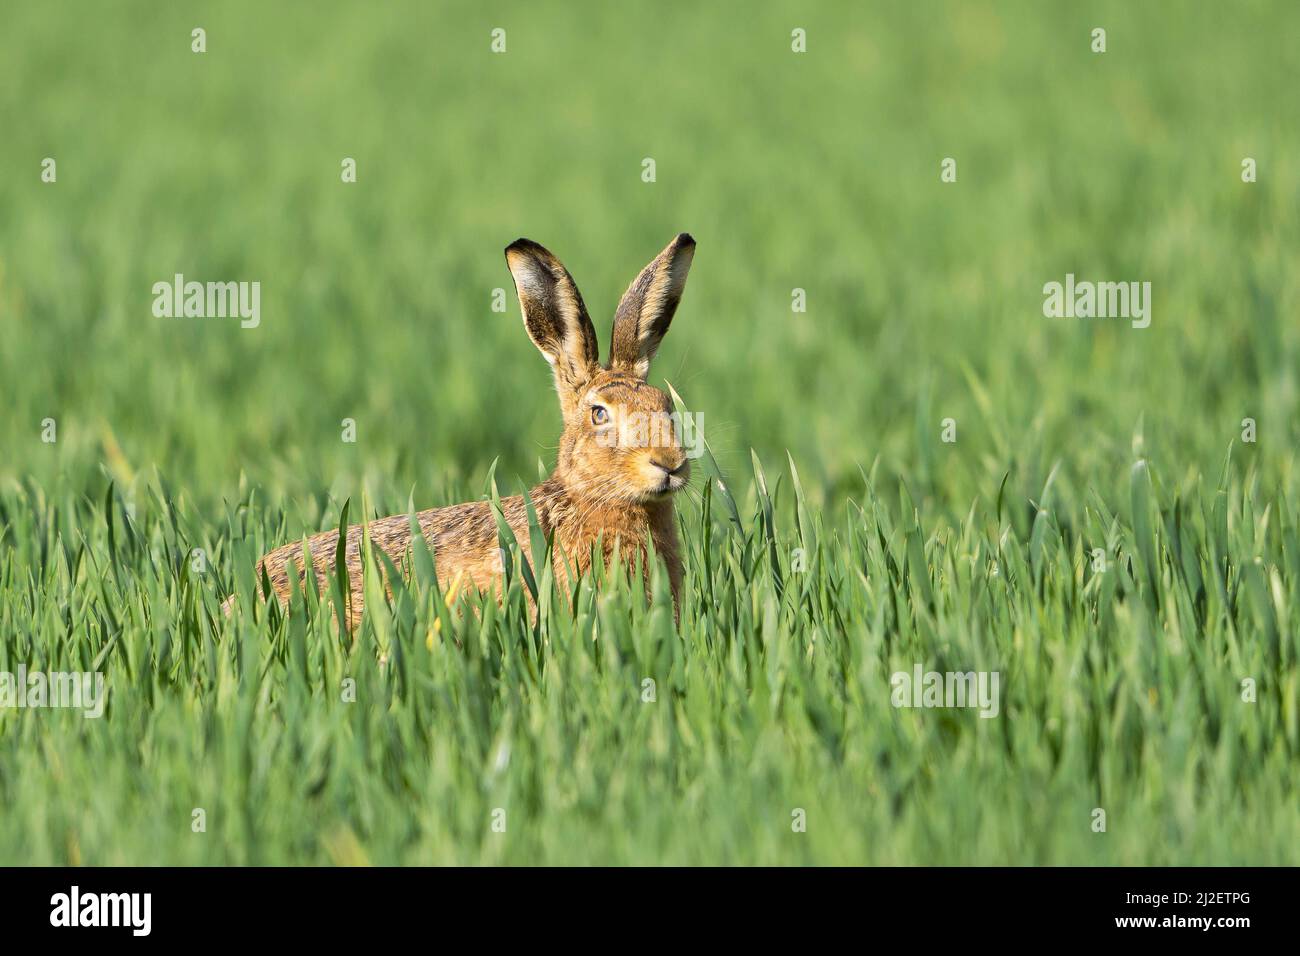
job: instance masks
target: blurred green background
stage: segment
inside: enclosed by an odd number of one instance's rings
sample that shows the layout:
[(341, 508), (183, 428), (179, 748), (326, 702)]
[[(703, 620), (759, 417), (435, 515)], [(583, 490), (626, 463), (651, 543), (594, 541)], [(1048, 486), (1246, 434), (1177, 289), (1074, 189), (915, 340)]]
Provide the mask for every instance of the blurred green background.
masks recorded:
[[(155, 464), (190, 498), (206, 506), (238, 495), (239, 476), (315, 516), (314, 496), (355, 494), (365, 480), (383, 504), (428, 506), (480, 487), (489, 461), (500, 455), (502, 476), (531, 478), (551, 457), (559, 422), (546, 367), (524, 335), (501, 249), (520, 234), (547, 244), (574, 272), (605, 346), (614, 303), (635, 272), (678, 231), (692, 231), (700, 245), (684, 304), (651, 375), (672, 382), (704, 420), (724, 469), (793, 453), (815, 498), (852, 492), (876, 457), (923, 501), (958, 514), (1012, 471), (1012, 483), (1036, 488), (1057, 459), (1062, 489), (1122, 488), (1140, 420), (1148, 454), (1174, 472), (1216, 469), (1245, 416), (1258, 420), (1260, 473), (1289, 484), (1297, 434), (1297, 144), (1298, 11), (1293, 4), (1102, 3), (1054, 9), (1035, 3), (812, 4), (786, 11), (773, 4), (215, 4), (107, 7), (57, 2), (7, 7), (0, 37), (0, 342), (0, 479), (97, 481), (101, 461), (117, 463), (119, 483)], [(1116, 320), (1044, 319), (1042, 285), (1065, 276), (1152, 282), (1155, 315), (1145, 331)], [(178, 272), (200, 280), (260, 280), (262, 326), (243, 331), (234, 320), (154, 319), (151, 285)], [(944, 417), (958, 422), (956, 445), (936, 443)], [(940, 183), (940, 160), (957, 159), (958, 183)], [(58, 420), (57, 445), (39, 442), (43, 418)], [(1092, 27), (1108, 29), (1107, 53), (1090, 52)], [(342, 158), (357, 159), (358, 183), (340, 182)], [(58, 183), (41, 183), (40, 161), (57, 159)], [(1259, 182), (1240, 181), (1244, 156), (1258, 160)], [(491, 311), (492, 289), (507, 289), (509, 314)], [(207, 53), (190, 52), (192, 27), (207, 30)], [(340, 441), (342, 418), (357, 420), (357, 444)], [(791, 52), (792, 28), (807, 30), (807, 54)], [(507, 53), (490, 52), (493, 28), (506, 29)], [(806, 289), (807, 313), (791, 313), (793, 288)], [(656, 160), (657, 182), (641, 182), (643, 158)]]

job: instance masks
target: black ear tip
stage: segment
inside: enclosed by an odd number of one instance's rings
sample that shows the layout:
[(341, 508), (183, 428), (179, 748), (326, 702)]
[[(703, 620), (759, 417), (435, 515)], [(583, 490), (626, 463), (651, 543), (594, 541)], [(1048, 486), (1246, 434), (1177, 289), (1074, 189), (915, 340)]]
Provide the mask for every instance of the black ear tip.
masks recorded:
[(522, 252), (531, 251), (537, 247), (537, 244), (531, 240), (521, 237), (508, 245), (505, 249), (505, 253), (508, 255), (512, 252)]
[(690, 247), (696, 244), (692, 236), (689, 233), (683, 232), (678, 234), (674, 241), (674, 244), (679, 247)]

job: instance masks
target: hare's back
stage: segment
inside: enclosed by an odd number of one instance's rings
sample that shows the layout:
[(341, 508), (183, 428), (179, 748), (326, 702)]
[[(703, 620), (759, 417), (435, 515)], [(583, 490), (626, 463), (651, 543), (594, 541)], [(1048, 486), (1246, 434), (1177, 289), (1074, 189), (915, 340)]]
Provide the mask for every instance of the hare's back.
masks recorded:
[[(488, 502), (478, 501), (419, 512), (417, 516), (420, 527), (434, 554), (439, 578), (445, 585), (459, 575), (463, 585), (472, 584), (481, 590), (491, 590), (500, 581), (503, 571), (499, 534), (496, 519)], [(527, 541), (527, 513), (521, 496), (501, 500), (502, 514), (518, 540)]]

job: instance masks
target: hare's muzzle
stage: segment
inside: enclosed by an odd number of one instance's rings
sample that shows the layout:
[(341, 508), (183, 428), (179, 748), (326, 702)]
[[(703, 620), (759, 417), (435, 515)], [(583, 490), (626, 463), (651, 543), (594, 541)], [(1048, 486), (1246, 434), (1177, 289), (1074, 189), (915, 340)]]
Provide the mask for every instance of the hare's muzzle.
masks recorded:
[(656, 472), (653, 491), (658, 494), (668, 494), (681, 489), (689, 479), (690, 475), (689, 461), (684, 453), (679, 449), (658, 449), (650, 462), (652, 470)]

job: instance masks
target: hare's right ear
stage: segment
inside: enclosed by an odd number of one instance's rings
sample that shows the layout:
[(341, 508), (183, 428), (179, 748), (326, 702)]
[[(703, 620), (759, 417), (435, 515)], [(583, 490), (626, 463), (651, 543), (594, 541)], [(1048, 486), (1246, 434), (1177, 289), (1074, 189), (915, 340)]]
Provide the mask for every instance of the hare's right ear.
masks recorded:
[(506, 248), (505, 255), (514, 280), (527, 332), (553, 369), (557, 388), (566, 417), (580, 390), (593, 375), (599, 364), (596, 334), (580, 294), (571, 276), (557, 258), (542, 246), (522, 237)]

